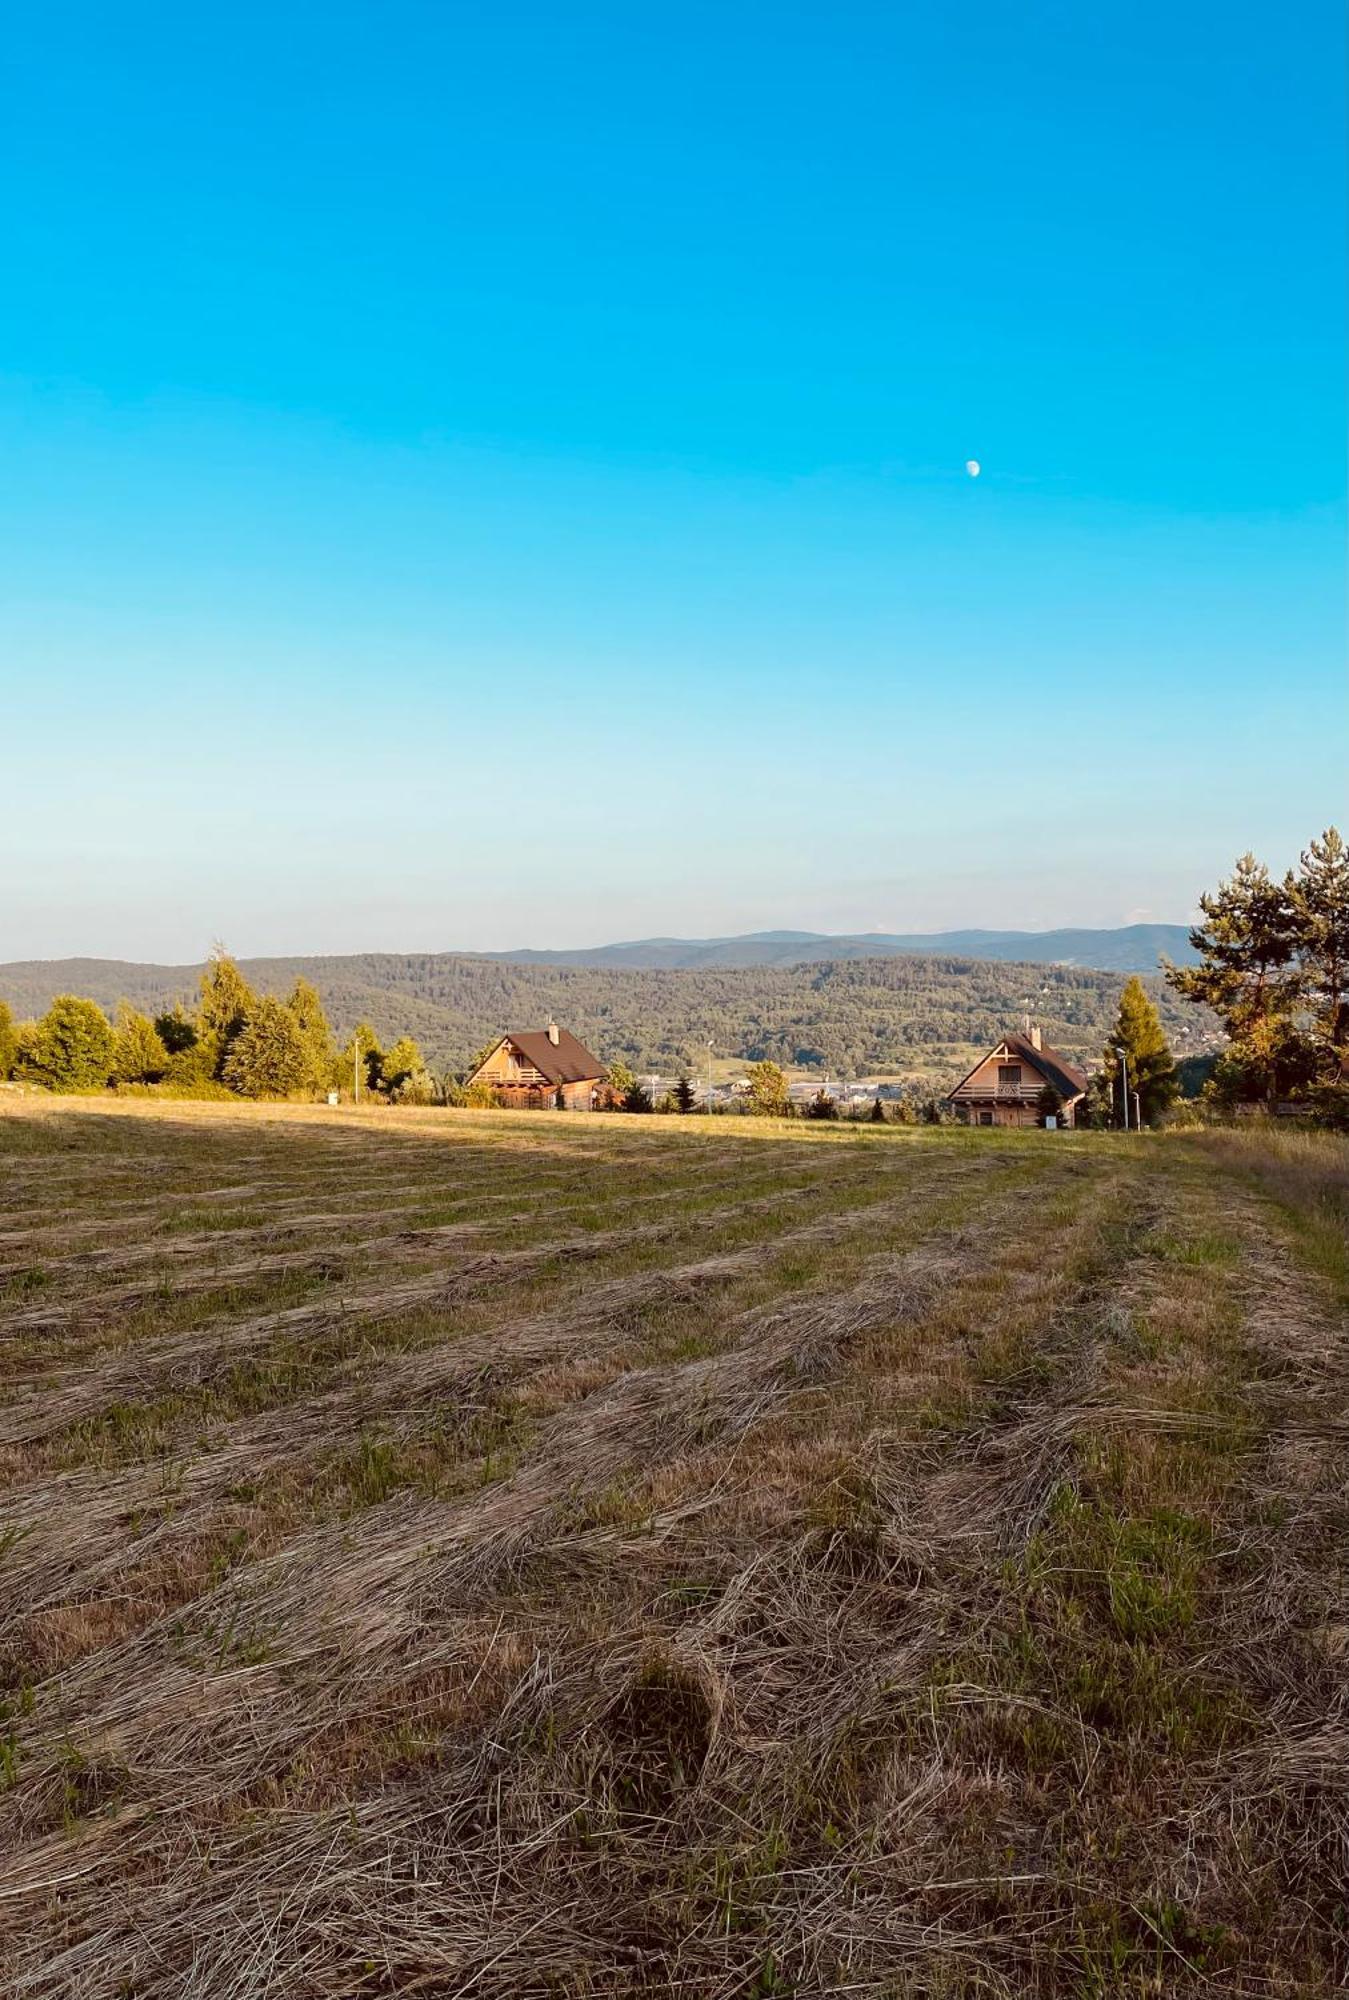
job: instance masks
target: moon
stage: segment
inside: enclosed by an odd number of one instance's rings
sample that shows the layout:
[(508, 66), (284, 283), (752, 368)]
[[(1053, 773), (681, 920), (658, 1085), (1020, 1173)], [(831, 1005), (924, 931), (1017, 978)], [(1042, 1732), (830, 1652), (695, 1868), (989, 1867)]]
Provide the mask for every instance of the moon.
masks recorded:
[(965, 462), (965, 470), (970, 479), (976, 479), (980, 476), (981, 470), (980, 462), (976, 459), (971, 458)]

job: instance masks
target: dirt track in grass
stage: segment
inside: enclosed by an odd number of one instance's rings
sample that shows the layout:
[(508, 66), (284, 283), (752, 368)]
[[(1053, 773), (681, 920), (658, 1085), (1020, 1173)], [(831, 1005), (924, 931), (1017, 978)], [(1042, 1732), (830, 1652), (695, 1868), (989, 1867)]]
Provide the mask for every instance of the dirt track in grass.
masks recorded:
[(24, 1100), (0, 1113), (0, 1992), (37, 1996), (710, 1995), (1332, 1995), (1345, 1982), (1349, 1860), (1348, 1154), (1336, 1141), (1220, 1134), (1158, 1138), (764, 1127), (751, 1123)]

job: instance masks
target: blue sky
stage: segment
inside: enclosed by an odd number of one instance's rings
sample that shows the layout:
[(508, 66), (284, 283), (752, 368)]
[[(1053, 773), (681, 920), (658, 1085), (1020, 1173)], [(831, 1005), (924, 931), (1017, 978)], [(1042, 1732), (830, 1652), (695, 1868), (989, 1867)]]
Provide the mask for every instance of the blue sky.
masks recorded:
[(0, 277), (0, 665), (6, 722), (0, 954), (196, 958), (216, 936), (239, 951), (494, 948), (787, 926), (856, 930), (1176, 920), (1248, 844), (1279, 866), (1346, 805), (1349, 734), (1344, 667), (1343, 56), (1339, 6), (1172, 5), (726, 6), (142, 6), (33, 9), (11, 31), (0, 89), (0, 159), (9, 196)]

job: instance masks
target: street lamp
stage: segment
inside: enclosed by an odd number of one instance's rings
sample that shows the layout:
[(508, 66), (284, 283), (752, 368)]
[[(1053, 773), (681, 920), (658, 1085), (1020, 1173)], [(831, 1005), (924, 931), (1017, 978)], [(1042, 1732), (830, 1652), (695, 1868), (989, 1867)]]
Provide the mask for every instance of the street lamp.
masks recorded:
[(1124, 1047), (1120, 1045), (1115, 1045), (1115, 1051), (1121, 1062), (1122, 1074), (1122, 1092), (1124, 1123), (1124, 1128), (1126, 1132), (1130, 1129), (1127, 1053)]

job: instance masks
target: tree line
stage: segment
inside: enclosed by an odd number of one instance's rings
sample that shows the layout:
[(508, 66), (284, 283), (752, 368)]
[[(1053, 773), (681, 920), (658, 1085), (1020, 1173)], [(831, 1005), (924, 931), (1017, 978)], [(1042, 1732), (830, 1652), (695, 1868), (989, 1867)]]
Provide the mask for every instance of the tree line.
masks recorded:
[[(371, 955), (247, 961), (240, 968), (254, 989), (286, 996), (300, 977), (316, 987), (343, 1043), (362, 1021), (388, 1042), (405, 1033), (415, 1036), (433, 1073), (463, 1073), (474, 1050), (504, 1029), (558, 1019), (600, 1056), (642, 1072), (702, 1074), (711, 1040), (717, 1056), (747, 1064), (761, 1060), (837, 1078), (898, 1072), (936, 1086), (964, 1067), (1031, 1003), (1050, 1042), (1080, 1061), (1091, 1062), (1113, 1021), (1122, 975), (1080, 967), (1028, 965), (932, 956), (764, 967), (659, 971), (607, 967), (543, 966), (448, 955)], [(90, 963), (81, 969), (77, 990), (99, 1001), (111, 1016), (123, 996), (152, 1018), (170, 1008), (184, 987), (184, 973), (163, 967)], [(32, 966), (0, 970), (0, 989), (27, 1013), (41, 1013), (70, 974), (69, 968)], [(1216, 1035), (1216, 1023), (1163, 987), (1160, 977), (1150, 981), (1172, 1040), (1190, 1047)]]
[(112, 1085), (131, 1090), (156, 1088), (177, 1096), (267, 1098), (323, 1094), (341, 1086), (398, 1101), (432, 1102), (437, 1094), (416, 1041), (404, 1035), (384, 1049), (368, 1023), (360, 1022), (344, 1047), (339, 1047), (316, 988), (300, 977), (286, 998), (254, 992), (230, 954), (217, 947), (202, 974), (197, 1002), (192, 1008), (179, 1004), (152, 1017), (123, 999), (112, 1022), (94, 1000), (71, 994), (57, 995), (41, 1018), (16, 1024), (7, 1005), (0, 1001), (0, 1077), (59, 1091), (90, 1092)]
[[(1200, 897), (1202, 920), (1189, 934), (1197, 963), (1164, 968), (1170, 991), (1226, 1033), (1220, 1053), (1175, 1061), (1162, 1008), (1137, 976), (1126, 983), (1112, 1019), (1102, 1005), (1115, 980), (1072, 968), (1026, 968), (929, 959), (821, 964), (765, 972), (639, 973), (550, 968), (546, 982), (574, 984), (596, 1016), (578, 1024), (582, 1037), (612, 1051), (605, 1102), (628, 1111), (693, 1109), (688, 1050), (701, 1051), (714, 1018), (722, 1028), (721, 1047), (746, 1056), (750, 1065), (746, 1108), (776, 1117), (792, 1113), (783, 1064), (822, 1067), (825, 1052), (851, 1040), (853, 1019), (867, 1022), (854, 1046), (857, 1067), (887, 1068), (913, 1026), (913, 1002), (940, 1007), (930, 1027), (972, 1033), (969, 1001), (962, 1019), (950, 995), (965, 979), (976, 989), (978, 1008), (989, 1005), (988, 981), (1025, 985), (1030, 972), (1041, 976), (1038, 1007), (1047, 1040), (1082, 1061), (1088, 1021), (1101, 1054), (1079, 1121), (1100, 1125), (1123, 1122), (1123, 1071), (1145, 1124), (1166, 1118), (1182, 1088), (1219, 1113), (1263, 1104), (1349, 1128), (1349, 850), (1332, 826), (1280, 880), (1247, 853), (1215, 891)], [(506, 1020), (522, 1012), (516, 984), (539, 976), (495, 961), (433, 961), (452, 981), (482, 977), (500, 1004), (483, 1045), (458, 1072), (436, 1078), (413, 1037), (403, 1033), (384, 1045), (366, 1017), (339, 1043), (315, 984), (300, 974), (285, 996), (256, 991), (234, 959), (217, 947), (201, 976), (197, 997), (151, 1014), (122, 999), (112, 1021), (94, 999), (57, 995), (40, 1018), (16, 1023), (0, 1001), (0, 1077), (65, 1091), (154, 1089), (187, 1096), (287, 1097), (341, 1090), (402, 1102), (492, 1103), (490, 1088), (463, 1084)], [(629, 1059), (652, 1042), (669, 1045), (684, 1073), (668, 1104), (653, 1106)], [(942, 1104), (929, 1085), (914, 1085), (890, 1111), (899, 1120), (940, 1118)], [(666, 1015), (649, 1031), (628, 1012), (641, 995), (613, 1004), (614, 983), (639, 986)], [(1021, 1007), (1008, 990), (986, 1035), (991, 1039)], [(833, 1100), (822, 1090), (807, 1108), (809, 1117), (836, 1116)], [(770, 1000), (780, 1002), (793, 1024), (778, 1026)], [(739, 1020), (722, 1018), (739, 992)], [(710, 1005), (694, 1029), (690, 1009)]]

